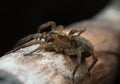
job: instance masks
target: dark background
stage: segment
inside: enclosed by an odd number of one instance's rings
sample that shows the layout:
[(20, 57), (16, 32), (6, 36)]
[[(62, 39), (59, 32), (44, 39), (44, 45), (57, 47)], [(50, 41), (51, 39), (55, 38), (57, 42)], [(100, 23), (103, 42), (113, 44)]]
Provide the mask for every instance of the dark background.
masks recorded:
[(39, 25), (47, 21), (52, 20), (56, 22), (57, 24), (61, 24), (65, 26), (70, 24), (74, 22), (80, 21), (82, 20), (91, 18), (93, 16), (105, 7), (110, 1), (111, 0), (29, 0), (17, 0), (0, 0), (3, 2), (0, 2), (0, 56), (2, 56), (5, 52), (9, 51), (16, 42), (21, 38), (32, 33), (35, 33), (37, 29), (38, 25)]
[[(1, 2), (0, 3), (0, 57), (8, 51), (11, 50), (15, 43), (21, 38), (32, 33), (35, 33), (37, 29), (38, 25), (39, 25), (47, 21), (52, 20), (56, 22), (57, 24), (61, 24), (65, 26), (70, 24), (74, 22), (80, 21), (91, 18), (93, 16), (99, 12), (108, 4), (109, 4), (110, 0), (30, 0), (18, 0), (20, 1), (14, 0), (5, 0)], [(115, 80), (118, 81), (119, 79)], [(115, 84), (117, 84), (116, 82)]]

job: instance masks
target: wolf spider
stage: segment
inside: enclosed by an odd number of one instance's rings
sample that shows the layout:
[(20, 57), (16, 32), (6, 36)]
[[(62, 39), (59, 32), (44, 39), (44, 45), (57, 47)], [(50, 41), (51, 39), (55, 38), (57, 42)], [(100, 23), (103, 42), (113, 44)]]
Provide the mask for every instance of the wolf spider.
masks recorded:
[[(74, 78), (75, 74), (81, 63), (81, 62), (85, 62), (85, 58), (90, 57), (88, 56), (92, 56), (93, 60), (93, 62), (88, 69), (88, 74), (90, 74), (90, 70), (91, 70), (98, 60), (94, 53), (94, 49), (93, 46), (90, 41), (85, 38), (81, 36), (80, 36), (85, 30), (86, 29), (76, 30), (74, 29), (72, 30), (67, 34), (62, 31), (63, 30), (63, 26), (61, 25), (56, 26), (55, 22), (51, 21), (48, 22), (39, 26), (38, 31), (38, 33), (29, 35), (26, 37), (22, 39), (16, 44), (16, 48), (11, 51), (15, 51), (21, 48), (27, 47), (32, 45), (35, 44), (41, 44), (40, 47), (35, 50), (29, 53), (32, 53), (36, 51), (36, 50), (43, 49), (50, 51), (53, 51), (65, 54), (69, 56), (75, 56), (76, 54), (77, 58), (77, 65), (74, 70), (73, 75), (73, 84), (74, 82)], [(50, 27), (48, 26), (52, 26), (51, 31), (47, 32), (42, 32), (43, 29), (48, 28)], [(23, 44), (31, 40), (34, 39), (35, 39), (37, 40), (28, 44)], [(22, 44), (24, 45), (21, 45)]]

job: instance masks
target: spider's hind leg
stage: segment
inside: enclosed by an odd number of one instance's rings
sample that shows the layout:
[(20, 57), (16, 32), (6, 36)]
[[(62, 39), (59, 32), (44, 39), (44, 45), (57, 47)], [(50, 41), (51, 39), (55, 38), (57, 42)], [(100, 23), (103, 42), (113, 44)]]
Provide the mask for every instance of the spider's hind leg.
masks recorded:
[(88, 69), (89, 73), (90, 71), (94, 66), (97, 62), (98, 60), (97, 56), (92, 52), (91, 51), (92, 55), (91, 53), (93, 59), (93, 63), (91, 65)]
[(78, 33), (77, 36), (81, 35), (82, 33), (86, 31), (86, 30), (87, 29), (83, 28), (79, 30), (75, 29), (72, 29), (68, 34), (69, 37), (71, 37), (76, 33)]

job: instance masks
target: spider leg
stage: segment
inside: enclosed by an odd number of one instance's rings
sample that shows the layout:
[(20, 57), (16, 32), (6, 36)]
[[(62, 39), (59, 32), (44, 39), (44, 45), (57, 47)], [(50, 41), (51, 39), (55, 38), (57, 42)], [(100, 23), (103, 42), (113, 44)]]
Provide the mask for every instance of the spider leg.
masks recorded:
[(93, 62), (89, 68), (88, 67), (88, 72), (90, 72), (90, 71), (94, 66), (97, 62), (98, 60), (97, 56), (92, 52), (91, 51), (92, 54)]
[[(44, 49), (51, 50), (53, 48), (51, 48), (53, 45), (53, 43), (51, 42), (48, 43), (40, 44), (40, 47), (37, 48), (31, 52), (23, 55), (25, 56), (31, 54), (38, 50)], [(37, 42), (36, 43), (37, 45)]]
[(72, 75), (73, 83), (74, 84), (75, 82), (75, 74), (77, 71), (81, 63), (81, 48), (76, 48), (78, 49), (65, 49), (64, 52), (65, 54), (70, 55), (77, 55), (77, 64), (74, 70)]
[[(14, 49), (8, 52), (7, 54), (13, 52), (14, 52), (20, 49), (20, 48), (24, 48), (35, 44), (42, 43), (41, 38), (45, 39), (46, 33), (42, 34), (36, 33), (38, 34), (32, 34), (26, 37), (25, 37), (19, 41), (17, 43)], [(36, 41), (31, 42), (27, 44), (23, 44), (26, 43), (31, 40), (33, 39), (36, 39)]]
[(25, 43), (33, 39), (34, 34), (32, 34), (28, 35), (28, 36), (21, 39), (16, 43), (15, 47), (21, 46), (20, 45)]
[(69, 38), (70, 36), (71, 38), (76, 31), (75, 29), (72, 29), (68, 34)]
[(79, 32), (77, 36), (81, 35), (82, 33), (86, 31), (86, 29), (84, 28), (81, 29), (76, 32)]
[(39, 39), (37, 38), (41, 39), (41, 36), (42, 38), (44, 34), (36, 33), (38, 34), (34, 34), (28, 35), (28, 36), (21, 39), (16, 43), (15, 47), (17, 47), (32, 40), (33, 39)]
[(78, 32), (80, 32), (76, 35), (79, 36), (80, 35), (85, 31), (87, 30), (84, 28), (83, 28), (79, 30), (75, 29), (73, 29), (69, 32), (68, 36), (72, 37), (73, 35), (74, 34)]
[(77, 50), (77, 64), (74, 70), (73, 75), (73, 84), (74, 84), (75, 80), (75, 74), (77, 71), (81, 63), (81, 52), (79, 48), (77, 48), (76, 52)]
[(37, 41), (33, 41), (35, 42), (31, 42), (27, 44), (24, 44), (15, 48), (12, 50), (6, 53), (7, 54), (14, 52), (22, 48), (23, 48), (36, 44), (40, 43)]
[(43, 29), (48, 28), (50, 26), (51, 26), (53, 31), (56, 27), (56, 23), (54, 21), (50, 21), (48, 22), (43, 24), (38, 27), (38, 31), (36, 32), (41, 33)]

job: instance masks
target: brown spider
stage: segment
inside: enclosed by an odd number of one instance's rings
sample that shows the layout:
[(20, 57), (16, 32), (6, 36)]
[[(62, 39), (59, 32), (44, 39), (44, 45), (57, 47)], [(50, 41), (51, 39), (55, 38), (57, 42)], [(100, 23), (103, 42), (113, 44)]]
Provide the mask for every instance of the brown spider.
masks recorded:
[[(22, 39), (16, 44), (16, 48), (12, 50), (12, 52), (17, 50), (21, 48), (22, 48), (35, 44), (41, 44), (41, 46), (32, 52), (30, 53), (32, 53), (37, 50), (40, 49), (44, 49), (49, 51), (53, 51), (66, 54), (66, 55), (71, 56), (73, 55), (74, 57), (76, 54), (77, 58), (77, 63), (78, 63), (74, 70), (73, 75), (73, 84), (74, 82), (74, 77), (77, 70), (81, 63), (81, 62), (85, 62), (85, 58), (91, 56), (92, 56), (94, 61), (93, 62), (89, 68), (88, 69), (88, 74), (90, 71), (96, 63), (98, 60), (94, 53), (94, 49), (93, 46), (90, 41), (85, 38), (80, 36), (85, 30), (86, 29), (76, 30), (72, 29), (74, 30), (72, 30), (67, 34), (62, 31), (63, 30), (63, 26), (61, 25), (56, 26), (55, 22), (51, 21), (50, 21), (46, 23), (40, 26), (39, 25), (38, 32), (39, 33), (29, 35), (26, 37)], [(51, 31), (47, 32), (40, 32), (44, 29), (50, 27), (48, 26), (52, 26)], [(23, 44), (31, 40), (33, 39), (36, 39), (36, 41), (32, 43), (25, 45), (27, 44)], [(24, 45), (21, 45), (22, 44)]]

